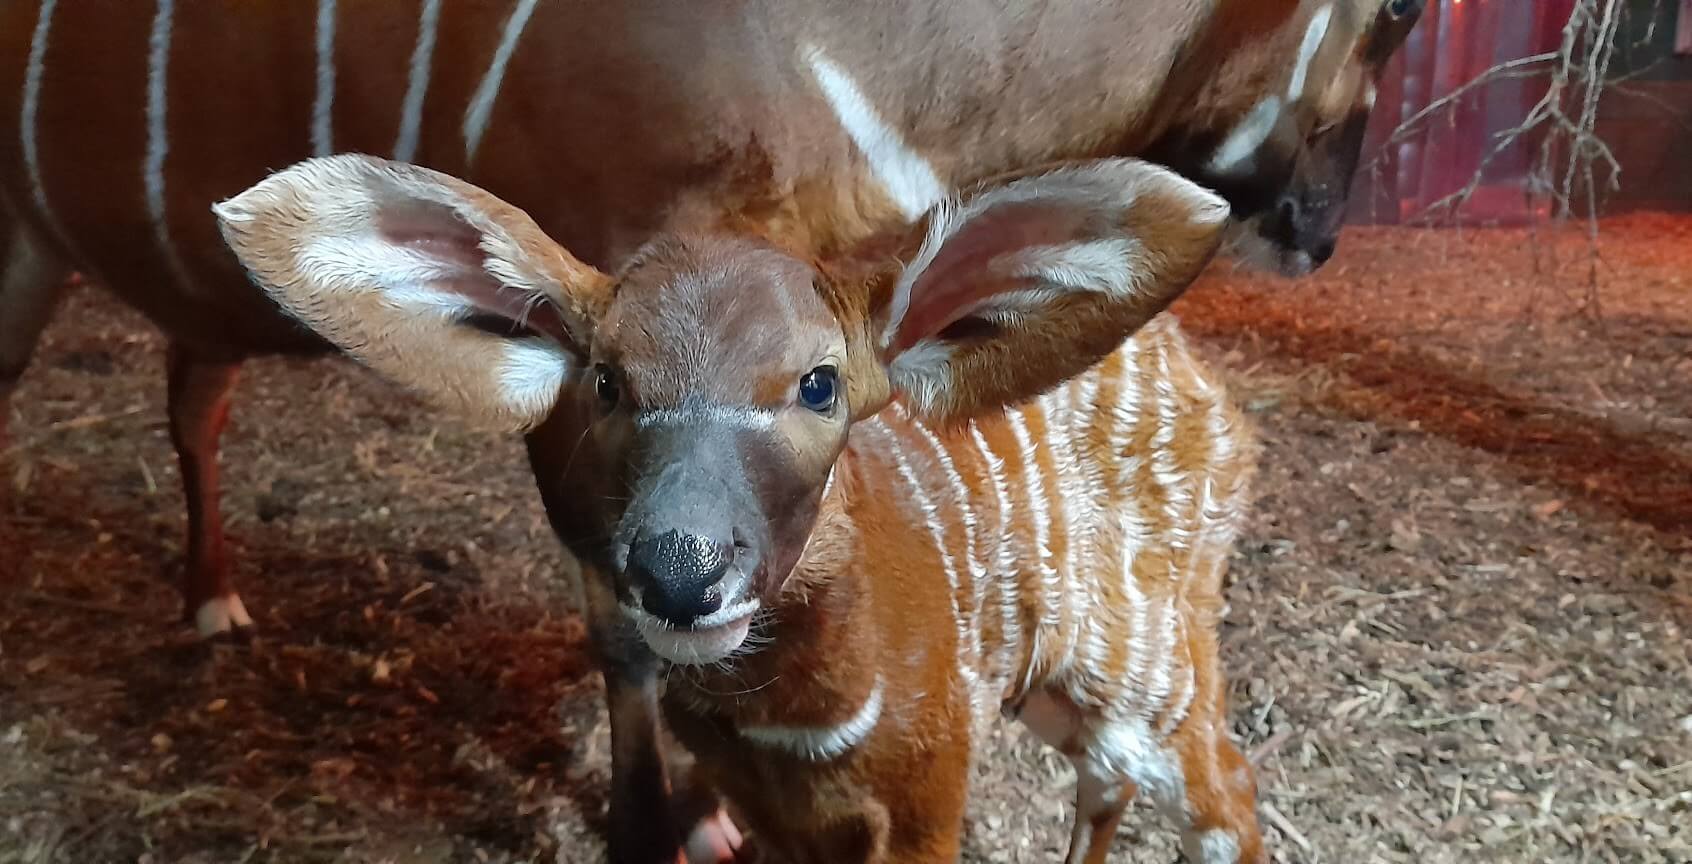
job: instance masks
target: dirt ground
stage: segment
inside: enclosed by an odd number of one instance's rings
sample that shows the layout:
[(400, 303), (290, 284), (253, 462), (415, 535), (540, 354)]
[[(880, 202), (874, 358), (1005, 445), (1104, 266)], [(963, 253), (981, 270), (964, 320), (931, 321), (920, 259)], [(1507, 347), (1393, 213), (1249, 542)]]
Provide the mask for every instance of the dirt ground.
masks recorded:
[[(1261, 813), (1279, 862), (1689, 862), (1692, 851), (1692, 220), (1640, 215), (1604, 224), (1599, 320), (1578, 313), (1589, 275), (1581, 239), (1513, 230), (1352, 230), (1320, 275), (1294, 283), (1215, 270), (1177, 308), (1256, 421), (1266, 445), (1254, 516), (1234, 560), (1225, 651), (1236, 734), (1260, 763)], [(176, 616), (184, 515), (163, 417), (162, 341), (134, 315), (96, 291), (79, 288), (61, 310), (12, 406), (13, 447), (0, 462), (0, 864), (599, 861), (608, 749), (598, 688), (565, 598), (566, 563), (546, 527), (517, 440), (470, 434), (345, 361), (250, 364), (225, 439), (225, 510), (241, 583), (263, 633), (251, 649), (200, 647)], [(967, 861), (1058, 862), (1066, 841), (1073, 776), (1025, 735), (1009, 727), (985, 748), (970, 817)], [(1175, 861), (1166, 827), (1140, 806), (1118, 839), (1118, 861)]]

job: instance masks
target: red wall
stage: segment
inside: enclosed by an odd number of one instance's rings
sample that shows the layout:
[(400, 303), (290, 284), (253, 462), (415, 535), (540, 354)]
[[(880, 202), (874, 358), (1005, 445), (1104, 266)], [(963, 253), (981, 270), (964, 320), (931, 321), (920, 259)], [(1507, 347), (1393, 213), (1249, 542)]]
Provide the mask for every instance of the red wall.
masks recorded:
[(1352, 221), (1390, 223), (1415, 218), (1444, 197), (1463, 188), (1481, 170), (1482, 181), (1462, 215), (1471, 219), (1516, 221), (1534, 212), (1527, 198), (1525, 181), (1538, 152), (1537, 137), (1493, 153), (1498, 132), (1517, 126), (1545, 91), (1540, 78), (1504, 78), (1473, 89), (1395, 141), (1390, 140), (1393, 130), (1431, 104), (1501, 63), (1557, 48), (1575, 0), (1443, 0), (1430, 4), (1406, 43), (1385, 72), (1354, 192), (1351, 213)]

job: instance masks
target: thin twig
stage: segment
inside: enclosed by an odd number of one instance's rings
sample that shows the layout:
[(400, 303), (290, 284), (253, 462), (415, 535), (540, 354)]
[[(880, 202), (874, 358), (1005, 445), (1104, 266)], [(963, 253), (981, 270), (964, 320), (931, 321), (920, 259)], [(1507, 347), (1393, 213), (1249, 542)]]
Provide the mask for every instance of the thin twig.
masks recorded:
[(1395, 143), (1404, 139), (1434, 114), (1447, 110), (1465, 95), (1472, 91), (1501, 79), (1519, 78), (1548, 73), (1549, 70), (1536, 70), (1520, 71), (1522, 67), (1537, 64), (1546, 64), (1560, 59), (1560, 52), (1545, 52), (1509, 61), (1494, 66), (1454, 89), (1449, 93), (1433, 101), (1399, 125), (1389, 138), (1387, 143)]
[(1288, 728), (1283, 728), (1254, 748), (1248, 756), (1248, 761), (1254, 766), (1260, 765), (1266, 758), (1279, 750), (1291, 737), (1293, 732)]
[[(1526, 195), (1547, 199), (1553, 221), (1564, 222), (1579, 216), (1585, 223), (1589, 262), (1583, 312), (1596, 318), (1601, 315), (1599, 285), (1601, 256), (1598, 243), (1600, 207), (1603, 194), (1619, 188), (1621, 166), (1610, 147), (1595, 132), (1603, 93), (1627, 76), (1611, 76), (1624, 9), (1624, 0), (1577, 0), (1556, 49), (1499, 63), (1429, 103), (1397, 126), (1387, 139), (1386, 148), (1394, 147), (1426, 128), (1433, 117), (1452, 116), (1464, 99), (1483, 87), (1506, 80), (1546, 76), (1545, 92), (1526, 112), (1521, 122), (1494, 135), (1469, 181), (1423, 208), (1421, 222), (1455, 218), (1481, 185), (1487, 171), (1501, 154), (1537, 135), (1539, 152), (1524, 182)], [(1651, 11), (1647, 39), (1663, 7), (1658, 0)], [(1364, 170), (1369, 170), (1382, 157), (1376, 156)]]
[(22, 453), (49, 441), (55, 433), (87, 428), (136, 415), (146, 410), (146, 406), (134, 406), (116, 412), (86, 415), (53, 422), (45, 426), (45, 434), (38, 435), (30, 441), (17, 444), (0, 452), (0, 458), (5, 458)]
[(1312, 844), (1305, 835), (1301, 832), (1270, 802), (1266, 800), (1260, 802), (1260, 808), (1263, 814), (1283, 834), (1307, 853), (1312, 852)]

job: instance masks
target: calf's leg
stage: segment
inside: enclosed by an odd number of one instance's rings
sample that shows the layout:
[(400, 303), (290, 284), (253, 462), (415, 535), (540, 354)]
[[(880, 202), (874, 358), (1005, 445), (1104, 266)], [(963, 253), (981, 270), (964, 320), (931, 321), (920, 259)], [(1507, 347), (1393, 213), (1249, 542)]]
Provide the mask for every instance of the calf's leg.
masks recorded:
[[(720, 806), (685, 813), (671, 787), (660, 736), (658, 700), (660, 663), (619, 610), (616, 596), (606, 575), (584, 560), (577, 570), (577, 598), (588, 630), (590, 649), (603, 678), (612, 742), (611, 786), (608, 807), (608, 858), (611, 864), (714, 864), (733, 860), (742, 839)], [(570, 506), (567, 490), (561, 490), (556, 479), (565, 475), (574, 447), (557, 447), (557, 436), (544, 426), (526, 437), (528, 455), (551, 527), (561, 539), (572, 535), (564, 516)], [(714, 800), (711, 790), (700, 790)]]
[(1077, 760), (1077, 801), (1069, 851), (1065, 860), (1067, 864), (1105, 864), (1125, 809), (1137, 792), (1135, 784), (1120, 777), (1100, 775), (1082, 760)]
[(1213, 639), (1194, 639), (1190, 642), (1195, 663), (1195, 695), (1190, 712), (1170, 735), (1169, 746), (1178, 757), (1182, 784), (1170, 792), (1179, 792), (1178, 800), (1159, 801), (1165, 812), (1175, 814), (1182, 831), (1182, 850), (1189, 864), (1268, 864), (1270, 859), (1263, 845), (1257, 814), (1257, 789), (1252, 766), (1228, 736), (1224, 686), (1217, 659), (1217, 646)]

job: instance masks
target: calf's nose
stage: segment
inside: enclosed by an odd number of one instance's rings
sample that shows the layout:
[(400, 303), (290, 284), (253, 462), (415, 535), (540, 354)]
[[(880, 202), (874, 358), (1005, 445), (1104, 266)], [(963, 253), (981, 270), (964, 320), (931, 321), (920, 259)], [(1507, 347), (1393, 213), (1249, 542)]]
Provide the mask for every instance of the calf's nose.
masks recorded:
[(626, 570), (631, 586), (637, 589), (643, 606), (647, 612), (677, 627), (689, 627), (698, 619), (719, 611), (723, 602), (721, 582), (733, 561), (734, 549), (732, 543), (722, 543), (703, 535), (670, 530), (660, 534), (637, 537), (630, 547)]

